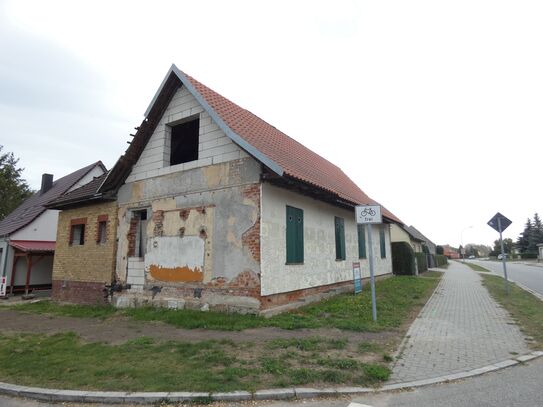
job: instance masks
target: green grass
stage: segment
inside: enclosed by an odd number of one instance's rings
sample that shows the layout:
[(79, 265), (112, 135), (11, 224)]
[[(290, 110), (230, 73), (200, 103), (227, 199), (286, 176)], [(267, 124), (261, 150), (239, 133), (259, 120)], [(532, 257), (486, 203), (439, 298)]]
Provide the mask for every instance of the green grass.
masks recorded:
[(473, 263), (467, 262), (461, 264), (464, 264), (471, 268), (472, 270), (480, 272), (489, 272), (491, 271), (479, 265)]
[(419, 278), (412, 276), (393, 276), (376, 282), (376, 292), (378, 321), (374, 322), (371, 316), (371, 297), (369, 284), (365, 284), (363, 291), (360, 295), (345, 294), (266, 319), (262, 317), (251, 315), (228, 314), (216, 312), (202, 312), (194, 310), (173, 310), (149, 307), (136, 308), (116, 311), (110, 307), (92, 307), (78, 306), (58, 305), (51, 302), (40, 302), (32, 304), (26, 304), (13, 308), (25, 311), (61, 315), (104, 318), (116, 314), (123, 314), (140, 321), (161, 321), (182, 328), (192, 329), (197, 328), (232, 331), (263, 327), (276, 327), (286, 329), (315, 328), (335, 328), (356, 331), (366, 331), (377, 332), (399, 327), (416, 307), (423, 305), (438, 283), (441, 273), (437, 272), (429, 272), (422, 275), (430, 278)]
[(506, 296), (503, 278), (495, 276), (483, 275), (483, 282), (493, 298), (506, 309), (517, 322), (524, 334), (535, 339), (530, 344), (532, 348), (541, 350), (543, 347), (543, 301), (514, 284), (509, 282), (510, 294)]
[(310, 341), (286, 342), (272, 341), (262, 344), (249, 343), (237, 344), (232, 341), (204, 341), (193, 343), (168, 341), (162, 342), (145, 337), (129, 341), (121, 345), (109, 345), (101, 343), (84, 343), (73, 333), (49, 335), (38, 334), (0, 335), (0, 380), (23, 385), (54, 388), (114, 391), (223, 391), (244, 390), (253, 391), (257, 389), (276, 386), (349, 384), (354, 385), (376, 385), (388, 379), (390, 372), (388, 366), (378, 363), (366, 363), (356, 357), (356, 352), (345, 349), (346, 342), (314, 337)]

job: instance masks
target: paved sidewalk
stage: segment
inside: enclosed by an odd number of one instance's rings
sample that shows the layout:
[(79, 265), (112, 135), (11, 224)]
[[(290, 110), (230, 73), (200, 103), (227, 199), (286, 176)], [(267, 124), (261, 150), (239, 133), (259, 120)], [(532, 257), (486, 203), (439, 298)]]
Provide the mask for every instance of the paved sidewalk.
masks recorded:
[(514, 324), (507, 312), (496, 303), (482, 285), (480, 276), (468, 267), (453, 261), (449, 267), (435, 292), (407, 333), (408, 337), (404, 350), (394, 367), (390, 383), (407, 382), (447, 375), (465, 371), (500, 362), (530, 351), (518, 326)]

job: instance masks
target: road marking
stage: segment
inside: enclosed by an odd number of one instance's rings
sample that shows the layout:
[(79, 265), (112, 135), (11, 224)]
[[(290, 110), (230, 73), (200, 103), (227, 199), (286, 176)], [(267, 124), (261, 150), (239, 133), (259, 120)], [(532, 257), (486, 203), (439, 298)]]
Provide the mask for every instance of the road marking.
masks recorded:
[(357, 402), (352, 402), (346, 407), (372, 407), (372, 406), (364, 404), (356, 403)]

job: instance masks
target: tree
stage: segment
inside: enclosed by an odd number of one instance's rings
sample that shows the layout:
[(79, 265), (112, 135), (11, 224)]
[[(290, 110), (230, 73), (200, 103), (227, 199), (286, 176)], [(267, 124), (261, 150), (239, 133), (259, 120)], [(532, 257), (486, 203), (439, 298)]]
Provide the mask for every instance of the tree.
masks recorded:
[(516, 243), (516, 247), (519, 249), (520, 253), (537, 253), (537, 244), (543, 243), (543, 223), (538, 214), (539, 213), (535, 213), (533, 220), (528, 218), (523, 232), (519, 236)]
[(439, 255), (443, 255), (444, 253), (444, 248), (442, 246), (438, 245), (437, 247), (436, 245), (436, 254)]
[[(510, 238), (504, 238), (503, 241), (504, 249), (504, 253), (508, 254), (512, 254), (515, 245), (514, 244), (513, 240)], [(500, 241), (499, 239), (494, 241), (494, 246), (493, 253), (500, 254), (501, 252), (501, 248)]]
[(0, 144), (0, 220), (2, 220), (28, 197), (32, 194), (32, 192), (25, 180), (20, 176), (24, 168), (17, 168), (18, 158), (16, 159), (12, 152), (2, 153), (3, 146)]

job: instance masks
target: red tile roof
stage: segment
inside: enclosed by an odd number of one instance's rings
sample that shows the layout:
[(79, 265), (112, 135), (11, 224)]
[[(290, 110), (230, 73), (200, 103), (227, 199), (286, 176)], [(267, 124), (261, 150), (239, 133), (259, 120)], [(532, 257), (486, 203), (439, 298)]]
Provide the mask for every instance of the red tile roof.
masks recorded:
[[(333, 193), (343, 199), (355, 204), (377, 204), (370, 198), (338, 167), (287, 135), (249, 111), (239, 106), (201, 83), (192, 77), (181, 72), (199, 94), (233, 132), (281, 167), (286, 175)], [(392, 220), (402, 223), (397, 217), (385, 208), (383, 208), (383, 215)]]
[(24, 252), (55, 252), (55, 247), (56, 241), (38, 241), (16, 240), (11, 240), (9, 243), (11, 246)]

